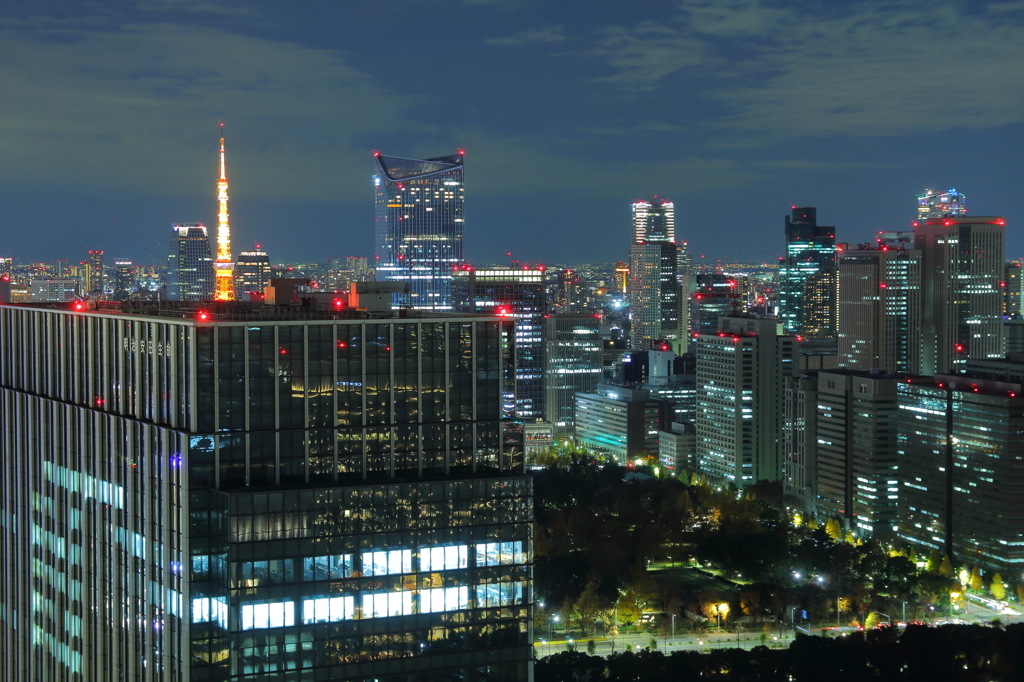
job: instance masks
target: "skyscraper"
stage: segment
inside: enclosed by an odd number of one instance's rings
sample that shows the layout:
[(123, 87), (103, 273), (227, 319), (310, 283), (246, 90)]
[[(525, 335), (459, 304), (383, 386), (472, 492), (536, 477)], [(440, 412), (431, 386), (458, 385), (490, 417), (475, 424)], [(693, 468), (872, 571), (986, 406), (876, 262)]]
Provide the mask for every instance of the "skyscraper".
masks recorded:
[(786, 380), (796, 374), (797, 341), (795, 337), (783, 334), (779, 320), (736, 316), (721, 316), (719, 320), (719, 333), (701, 334), (697, 341), (697, 456), (700, 470), (717, 480), (729, 482), (740, 488), (762, 481), (776, 481), (782, 479), (781, 444), (781, 411)]
[(817, 399), (815, 465), (817, 500), (817, 512), (822, 518), (831, 517), (842, 519), (846, 528), (861, 536), (870, 535), (880, 531), (891, 531), (897, 517), (897, 502), (899, 491), (898, 466), (898, 420), (897, 386), (909, 379), (876, 371), (828, 370), (817, 373)]
[(217, 241), (217, 254), (214, 262), (215, 278), (215, 289), (214, 296), (216, 300), (226, 301), (235, 300), (234, 278), (230, 239), (230, 231), (228, 209), (228, 182), (226, 176), (225, 147), (223, 132), (224, 123), (221, 123), (220, 154), (220, 173), (217, 184), (219, 209), (218, 214)]
[(135, 291), (135, 270), (132, 261), (124, 259), (115, 259), (115, 287), (114, 296), (115, 300), (124, 300)]
[(899, 443), (899, 466), (900, 480), (898, 533), (901, 538), (918, 546), (934, 548), (949, 556), (955, 567), (964, 562), (1013, 573), (1024, 569), (1024, 517), (1021, 513), (1024, 475), (1024, 389), (1024, 355), (1012, 360), (966, 361), (964, 375), (941, 375), (898, 385), (900, 416)]
[(815, 207), (794, 207), (785, 220), (786, 251), (779, 268), (779, 315), (787, 333), (800, 335), (815, 339), (834, 339), (838, 329), (836, 247), (834, 227), (818, 225)]
[(1022, 311), (1021, 303), (1024, 292), (1024, 271), (1021, 261), (1010, 261), (1005, 264), (1003, 283), (1003, 311), (1004, 319), (1017, 319), (1021, 317)]
[(63, 307), (0, 307), (0, 553), (8, 569), (0, 574), (3, 605), (0, 647), (5, 678), (49, 682), (69, 680), (376, 680), (410, 682), (444, 679), (510, 682), (532, 678), (532, 484), (521, 459), (504, 449), (499, 429), (503, 323), (492, 317), (378, 315), (236, 303), (211, 306), (101, 303), (100, 311), (77, 313)]
[(458, 312), (497, 315), (514, 320), (514, 334), (511, 339), (514, 382), (513, 387), (514, 394), (506, 397), (510, 399), (507, 403), (508, 410), (519, 420), (531, 420), (544, 417), (545, 384), (544, 335), (547, 301), (544, 286), (544, 268), (526, 268), (498, 267), (475, 269), (467, 265), (455, 272), (451, 285), (452, 297)]
[(269, 256), (266, 252), (260, 249), (260, 245), (256, 243), (254, 251), (241, 251), (234, 266), (235, 288), (235, 296), (241, 300), (250, 300), (251, 295), (262, 296), (264, 290), (269, 283), (271, 274), (271, 264)]
[(464, 264), (463, 240), (464, 220), (464, 156), (461, 150), (455, 155), (419, 160), (388, 156), (375, 152), (375, 174), (373, 178), (375, 195), (375, 266), (378, 281), (402, 281), (410, 284), (410, 295), (395, 295), (395, 306), (432, 310), (452, 310), (451, 280), (453, 271)]
[(214, 298), (214, 270), (207, 228), (200, 223), (173, 224), (168, 257), (168, 300), (195, 301), (208, 301)]
[(915, 249), (922, 253), (922, 296), (920, 373), (932, 375), (962, 368), (967, 359), (986, 359), (1001, 358), (1004, 354), (1003, 331), (1003, 293), (1001, 285), (1004, 273), (1005, 218), (997, 217), (935, 217), (914, 226)]
[(104, 250), (90, 250), (88, 253), (88, 260), (86, 264), (85, 275), (85, 289), (90, 296), (101, 296), (104, 292), (105, 281), (104, 280)]
[(917, 222), (924, 222), (931, 218), (960, 217), (967, 215), (966, 200), (965, 195), (958, 193), (955, 189), (951, 189), (947, 192), (940, 192), (932, 190), (927, 190), (921, 194), (917, 195)]
[(592, 393), (602, 377), (603, 348), (600, 333), (601, 317), (588, 314), (554, 314), (546, 317), (544, 321), (545, 347), (545, 419), (553, 425), (555, 437), (573, 436), (575, 397), (577, 393)]
[(641, 351), (648, 348), (654, 340), (679, 338), (679, 293), (677, 251), (673, 202), (655, 198), (650, 201), (638, 200), (632, 203), (632, 242), (630, 253), (628, 290), (632, 331), (632, 347)]
[(920, 328), (922, 311), (921, 252), (907, 246), (905, 242), (887, 241), (874, 246), (863, 245), (859, 248), (842, 251), (839, 256), (839, 365), (844, 368), (865, 371), (875, 368), (898, 373), (920, 373)]

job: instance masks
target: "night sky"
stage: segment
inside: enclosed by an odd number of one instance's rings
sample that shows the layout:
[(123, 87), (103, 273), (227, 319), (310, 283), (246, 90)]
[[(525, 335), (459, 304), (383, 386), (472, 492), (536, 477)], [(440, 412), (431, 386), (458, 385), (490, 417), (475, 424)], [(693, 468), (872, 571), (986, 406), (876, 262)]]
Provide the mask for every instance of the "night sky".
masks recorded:
[(372, 149), (394, 156), (440, 156), (466, 149), (466, 253), (475, 263), (501, 261), (510, 249), (518, 260), (552, 263), (619, 260), (628, 257), (630, 200), (654, 194), (676, 201), (677, 235), (708, 261), (773, 261), (782, 251), (783, 218), (791, 204), (817, 206), (821, 223), (836, 225), (839, 241), (868, 241), (876, 230), (909, 229), (916, 192), (953, 187), (966, 194), (970, 214), (1007, 217), (1007, 257), (1023, 256), (1024, 1), (952, 2), (946, 0), (874, 2), (443, 0), (240, 2), (213, 0), (59, 2), (4, 0), (0, 14), (0, 251), (19, 260), (83, 259), (89, 248), (151, 264), (165, 257), (172, 222), (199, 221), (215, 227), (218, 121), (226, 122), (234, 251), (260, 241), (277, 264), (373, 253)]

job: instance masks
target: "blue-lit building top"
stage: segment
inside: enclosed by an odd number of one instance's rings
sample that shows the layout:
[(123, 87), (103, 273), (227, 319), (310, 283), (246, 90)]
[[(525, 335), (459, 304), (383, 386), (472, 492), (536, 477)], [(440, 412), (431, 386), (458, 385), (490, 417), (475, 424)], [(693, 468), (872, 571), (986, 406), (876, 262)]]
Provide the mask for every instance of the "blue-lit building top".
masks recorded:
[(5, 652), (4, 669), (33, 682), (76, 680), (287, 680), (366, 679), (412, 682), (440, 679), (519, 681), (531, 677), (532, 487), (523, 470), (522, 451), (507, 449), (499, 432), (503, 323), (493, 317), (380, 315), (237, 303), (191, 308), (164, 303), (108, 304), (78, 313), (65, 306), (0, 306), (0, 552), (10, 570), (0, 573), (0, 648)]
[(931, 218), (958, 217), (967, 216), (966, 196), (955, 189), (951, 189), (945, 192), (929, 190), (917, 195), (917, 221), (924, 221)]
[(377, 281), (400, 281), (410, 283), (410, 294), (395, 294), (395, 306), (427, 310), (448, 311), (452, 309), (451, 283), (452, 271), (463, 264), (464, 196), (464, 157), (461, 151), (455, 155), (419, 160), (375, 154), (375, 173), (373, 177), (375, 200), (375, 268)]

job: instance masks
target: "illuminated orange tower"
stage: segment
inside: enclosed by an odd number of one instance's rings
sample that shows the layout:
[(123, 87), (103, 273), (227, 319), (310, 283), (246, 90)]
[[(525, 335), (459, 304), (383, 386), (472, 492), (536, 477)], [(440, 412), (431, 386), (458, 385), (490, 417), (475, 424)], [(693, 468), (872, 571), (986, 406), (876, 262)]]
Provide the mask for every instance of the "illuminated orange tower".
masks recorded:
[(217, 184), (219, 209), (217, 231), (217, 254), (214, 262), (215, 276), (215, 292), (214, 296), (216, 300), (230, 301), (235, 299), (233, 265), (230, 242), (230, 230), (228, 214), (228, 182), (226, 176), (225, 149), (223, 130), (225, 124), (221, 123), (220, 154), (220, 176)]

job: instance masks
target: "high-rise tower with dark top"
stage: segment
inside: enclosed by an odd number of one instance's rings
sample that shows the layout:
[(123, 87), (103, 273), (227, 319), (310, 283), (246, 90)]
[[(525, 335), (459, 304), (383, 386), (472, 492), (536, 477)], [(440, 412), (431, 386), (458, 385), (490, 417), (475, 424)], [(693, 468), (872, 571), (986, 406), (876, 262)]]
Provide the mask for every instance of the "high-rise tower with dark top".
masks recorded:
[(786, 251), (779, 268), (779, 316), (787, 333), (818, 339), (835, 339), (838, 326), (837, 283), (837, 254), (834, 227), (817, 225), (816, 207), (793, 207), (791, 216), (785, 218)]
[(410, 294), (395, 294), (394, 306), (443, 311), (452, 309), (451, 283), (453, 270), (464, 264), (463, 240), (464, 218), (464, 156), (461, 150), (455, 155), (426, 159), (410, 159), (383, 155), (375, 151), (375, 173), (373, 177), (375, 196), (375, 267), (377, 281), (398, 281), (410, 283)]

